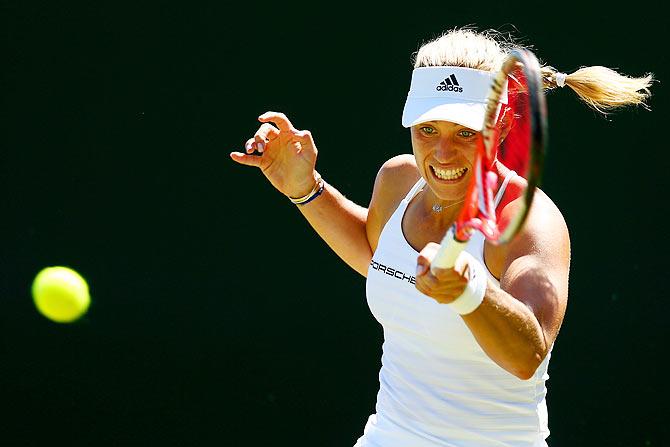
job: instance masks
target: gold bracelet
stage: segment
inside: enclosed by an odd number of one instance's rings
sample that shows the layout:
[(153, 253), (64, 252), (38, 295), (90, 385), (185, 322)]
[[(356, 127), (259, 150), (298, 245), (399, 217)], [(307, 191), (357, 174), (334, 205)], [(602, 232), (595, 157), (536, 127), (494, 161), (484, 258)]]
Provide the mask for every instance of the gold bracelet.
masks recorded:
[(289, 196), (290, 201), (294, 204), (299, 205), (303, 205), (312, 200), (322, 192), (324, 187), (324, 182), (321, 176), (320, 176), (317, 171), (316, 176), (317, 176), (315, 184), (311, 191), (306, 195), (302, 197), (298, 198), (293, 198)]

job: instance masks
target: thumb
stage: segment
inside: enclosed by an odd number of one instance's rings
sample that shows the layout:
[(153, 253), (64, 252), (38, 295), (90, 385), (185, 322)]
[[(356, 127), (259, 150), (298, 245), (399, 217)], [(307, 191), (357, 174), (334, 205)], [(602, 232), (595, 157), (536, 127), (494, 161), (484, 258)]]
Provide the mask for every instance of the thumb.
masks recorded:
[(417, 258), (416, 277), (420, 277), (428, 271), (430, 267), (430, 261), (425, 258), (421, 257)]
[(430, 242), (422, 249), (417, 258), (417, 277), (418, 277), (427, 272), (431, 268), (431, 264), (434, 257), (439, 247), (437, 243)]
[(240, 152), (231, 152), (230, 155), (231, 159), (236, 162), (243, 165), (257, 167), (261, 167), (261, 160), (262, 160), (260, 156), (256, 155), (245, 154)]

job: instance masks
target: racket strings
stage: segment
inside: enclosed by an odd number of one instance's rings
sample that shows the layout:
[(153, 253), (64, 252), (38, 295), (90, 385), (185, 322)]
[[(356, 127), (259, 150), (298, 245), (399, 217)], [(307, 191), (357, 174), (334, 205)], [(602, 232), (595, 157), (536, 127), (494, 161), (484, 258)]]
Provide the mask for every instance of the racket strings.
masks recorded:
[[(456, 239), (467, 240), (476, 230), (492, 241), (497, 241), (506, 228), (501, 228), (495, 202), (499, 177), (494, 168), (494, 163), (498, 161), (508, 168), (525, 177), (529, 166), (529, 148), (531, 144), (531, 130), (529, 88), (522, 68), (517, 68), (509, 74), (508, 91), (508, 103), (495, 119), (487, 124), (487, 133), (478, 142), (474, 181), (468, 190), (466, 202), (469, 206), (464, 206), (455, 226)], [(497, 142), (497, 151), (487, 150), (487, 142)]]
[(499, 148), (498, 159), (503, 165), (525, 177), (528, 169), (529, 158), (528, 153), (528, 149), (531, 143), (530, 139), (531, 131), (530, 115), (529, 110), (530, 105), (529, 100), (529, 91), (526, 78), (522, 70), (517, 70), (510, 76), (514, 82), (510, 82), (510, 86), (508, 94), (508, 103), (509, 129)]

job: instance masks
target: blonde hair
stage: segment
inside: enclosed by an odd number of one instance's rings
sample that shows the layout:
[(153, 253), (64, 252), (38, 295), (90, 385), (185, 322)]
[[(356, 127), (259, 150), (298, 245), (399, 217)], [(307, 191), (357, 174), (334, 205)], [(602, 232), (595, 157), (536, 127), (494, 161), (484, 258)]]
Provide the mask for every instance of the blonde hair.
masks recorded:
[[(516, 42), (511, 36), (494, 30), (477, 31), (469, 27), (453, 29), (422, 45), (414, 55), (414, 67), (437, 66), (456, 66), (496, 72), (500, 67), (511, 49), (526, 47)], [(653, 75), (649, 73), (642, 77), (629, 77), (609, 68), (601, 66), (580, 67), (572, 73), (566, 74), (564, 84), (575, 92), (582, 101), (601, 114), (606, 114), (611, 110), (627, 106), (638, 105), (648, 108), (646, 101), (651, 94), (649, 89), (654, 80)], [(541, 69), (545, 89), (549, 90), (559, 87), (556, 76), (561, 72), (549, 65), (543, 65)]]

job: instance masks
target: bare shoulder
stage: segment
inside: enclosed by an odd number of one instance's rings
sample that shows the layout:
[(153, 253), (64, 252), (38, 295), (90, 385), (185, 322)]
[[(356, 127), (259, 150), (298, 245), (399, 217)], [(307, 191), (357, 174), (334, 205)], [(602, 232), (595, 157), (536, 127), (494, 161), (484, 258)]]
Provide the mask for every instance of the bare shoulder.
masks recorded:
[(527, 226), (539, 237), (543, 239), (549, 239), (558, 242), (566, 242), (569, 238), (568, 227), (563, 215), (558, 207), (554, 202), (544, 191), (537, 189), (530, 211)]
[[(524, 227), (532, 233), (541, 236), (544, 234), (559, 236), (556, 231), (563, 235), (567, 236), (567, 226), (563, 216), (559, 208), (553, 200), (540, 188), (536, 188), (532, 203), (530, 208), (528, 217)], [(506, 190), (499, 207), (500, 213), (499, 218), (503, 227), (510, 218), (517, 214), (519, 207), (523, 206), (524, 202), (525, 191), (528, 185), (526, 181), (523, 177), (517, 175), (511, 181)]]
[(399, 204), (419, 178), (420, 174), (417, 169), (415, 159), (412, 154), (402, 154), (393, 157), (382, 164), (375, 179), (371, 200), (368, 209), (367, 232), (372, 249), (375, 250), (382, 229)]
[[(570, 258), (570, 241), (568, 228), (565, 220), (559, 208), (548, 195), (541, 190), (537, 189), (526, 220), (519, 234), (510, 243), (497, 246), (488, 244), (485, 257), (487, 265), (496, 278), (500, 278), (514, 260), (523, 257), (541, 262), (547, 268), (564, 271), (569, 268)], [(501, 212), (499, 218), (502, 227), (517, 214), (522, 203), (523, 198), (515, 194), (516, 198), (508, 201), (503, 200)]]
[(392, 182), (398, 184), (397, 187), (401, 189), (408, 184), (413, 185), (418, 180), (419, 176), (415, 158), (412, 154), (400, 154), (395, 156), (383, 163), (378, 172), (376, 182), (383, 183), (386, 188), (393, 188)]
[[(559, 208), (551, 198), (543, 191), (538, 188), (536, 192), (526, 221), (517, 240), (517, 245), (550, 262), (562, 263), (569, 259), (570, 243), (568, 226)], [(502, 214), (513, 214), (517, 200), (509, 202)]]

